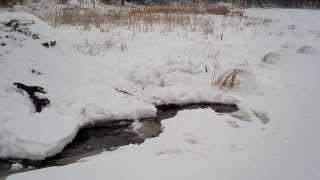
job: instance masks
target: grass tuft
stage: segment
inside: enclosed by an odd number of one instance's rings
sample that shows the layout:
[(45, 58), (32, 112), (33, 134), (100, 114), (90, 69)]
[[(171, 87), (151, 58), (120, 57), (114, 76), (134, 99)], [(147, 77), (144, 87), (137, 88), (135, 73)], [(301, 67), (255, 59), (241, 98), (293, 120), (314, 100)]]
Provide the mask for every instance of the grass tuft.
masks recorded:
[(243, 77), (249, 76), (253, 76), (251, 73), (246, 70), (237, 68), (234, 68), (226, 71), (217, 78), (213, 83), (213, 85), (215, 85), (219, 87), (220, 88), (226, 88), (231, 89), (235, 87), (240, 85), (241, 81), (245, 79)]

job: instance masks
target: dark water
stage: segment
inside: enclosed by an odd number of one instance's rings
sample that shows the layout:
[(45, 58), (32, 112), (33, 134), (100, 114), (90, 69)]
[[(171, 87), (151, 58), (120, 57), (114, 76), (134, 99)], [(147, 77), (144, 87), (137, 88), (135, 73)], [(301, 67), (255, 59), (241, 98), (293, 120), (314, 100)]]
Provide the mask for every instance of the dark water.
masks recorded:
[[(0, 160), (0, 177), (4, 177), (14, 173), (33, 170), (53, 166), (60, 166), (73, 163), (82, 158), (101, 153), (103, 151), (111, 151), (117, 149), (118, 147), (130, 144), (141, 144), (148, 138), (157, 137), (162, 132), (161, 125), (161, 121), (165, 119), (171, 118), (177, 115), (178, 111), (187, 109), (210, 108), (215, 111), (221, 113), (229, 113), (238, 111), (238, 107), (234, 104), (216, 103), (194, 103), (183, 105), (170, 104), (157, 106), (157, 115), (156, 117), (140, 119), (141, 127), (135, 130), (133, 129), (132, 124), (135, 120), (126, 119), (120, 120), (111, 120), (99, 121), (99, 123), (92, 124), (80, 129), (75, 138), (70, 144), (66, 146), (62, 152), (54, 156), (41, 161), (35, 161), (23, 159), (12, 159)], [(23, 165), (23, 168), (15, 171), (10, 170), (13, 163), (19, 163)]]

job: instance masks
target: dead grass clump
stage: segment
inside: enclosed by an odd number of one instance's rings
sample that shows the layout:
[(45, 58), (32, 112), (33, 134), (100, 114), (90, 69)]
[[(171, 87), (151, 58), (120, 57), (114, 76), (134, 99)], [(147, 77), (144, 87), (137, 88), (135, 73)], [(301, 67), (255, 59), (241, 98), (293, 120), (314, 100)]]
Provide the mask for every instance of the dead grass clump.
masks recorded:
[(231, 12), (229, 7), (222, 5), (208, 5), (208, 6), (206, 10), (206, 11), (208, 14), (223, 15), (229, 15), (230, 11)]
[(245, 77), (252, 77), (253, 75), (249, 72), (246, 70), (236, 68), (228, 70), (219, 76), (216, 81), (213, 82), (213, 84), (221, 88), (226, 88), (230, 89), (240, 85), (241, 81), (248, 79), (248, 78)]

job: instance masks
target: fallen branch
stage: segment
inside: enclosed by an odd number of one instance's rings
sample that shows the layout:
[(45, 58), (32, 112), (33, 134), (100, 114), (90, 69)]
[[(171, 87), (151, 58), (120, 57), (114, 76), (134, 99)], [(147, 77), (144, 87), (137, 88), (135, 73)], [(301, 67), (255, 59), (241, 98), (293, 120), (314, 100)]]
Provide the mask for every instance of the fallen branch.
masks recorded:
[(119, 88), (114, 88), (117, 92), (128, 95), (133, 96), (134, 96), (134, 95), (124, 90), (118, 89)]
[(44, 107), (48, 105), (50, 103), (49, 99), (45, 98), (41, 98), (37, 97), (35, 93), (41, 93), (46, 94), (46, 93), (45, 89), (39, 86), (28, 86), (24, 84), (15, 82), (15, 83), (12, 84), (14, 85), (19, 89), (26, 91), (29, 96), (29, 97), (34, 105), (36, 110), (36, 112), (40, 113)]

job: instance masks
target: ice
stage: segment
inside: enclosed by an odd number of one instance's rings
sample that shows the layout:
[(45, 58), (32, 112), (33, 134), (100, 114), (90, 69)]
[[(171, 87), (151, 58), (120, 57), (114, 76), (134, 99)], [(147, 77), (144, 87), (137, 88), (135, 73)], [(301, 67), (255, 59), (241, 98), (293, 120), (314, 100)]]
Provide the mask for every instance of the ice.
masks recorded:
[(12, 166), (10, 170), (12, 171), (16, 171), (22, 169), (23, 167), (24, 166), (18, 163), (14, 163), (16, 164), (12, 164)]

